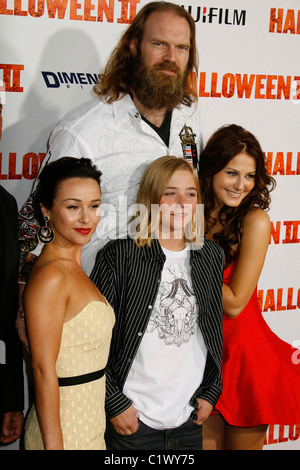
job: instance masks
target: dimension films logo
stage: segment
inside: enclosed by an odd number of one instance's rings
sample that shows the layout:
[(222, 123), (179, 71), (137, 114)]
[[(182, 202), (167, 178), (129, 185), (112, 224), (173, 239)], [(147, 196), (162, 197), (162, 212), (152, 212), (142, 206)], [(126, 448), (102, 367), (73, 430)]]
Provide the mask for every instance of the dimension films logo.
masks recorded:
[(47, 88), (58, 88), (62, 85), (65, 85), (68, 89), (72, 85), (78, 85), (82, 87), (88, 85), (96, 85), (98, 78), (98, 74), (84, 73), (70, 72), (72, 73), (63, 72), (41, 71), (44, 80)]
[(241, 10), (225, 8), (209, 7), (210, 8), (198, 6), (197, 7), (189, 5), (190, 6), (180, 5), (184, 8), (190, 13), (196, 23), (199, 22), (211, 24), (211, 23), (220, 24), (242, 26), (246, 25), (246, 10)]

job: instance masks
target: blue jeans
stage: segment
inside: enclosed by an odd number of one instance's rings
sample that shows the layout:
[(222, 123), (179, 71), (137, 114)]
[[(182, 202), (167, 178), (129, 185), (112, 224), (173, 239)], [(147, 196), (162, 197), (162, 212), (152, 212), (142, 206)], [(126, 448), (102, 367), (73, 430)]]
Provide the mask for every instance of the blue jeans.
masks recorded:
[(118, 434), (108, 418), (107, 421), (105, 438), (107, 450), (202, 450), (202, 426), (197, 425), (191, 418), (180, 426), (172, 429), (160, 430), (152, 429), (139, 420), (139, 427), (135, 432), (129, 435)]

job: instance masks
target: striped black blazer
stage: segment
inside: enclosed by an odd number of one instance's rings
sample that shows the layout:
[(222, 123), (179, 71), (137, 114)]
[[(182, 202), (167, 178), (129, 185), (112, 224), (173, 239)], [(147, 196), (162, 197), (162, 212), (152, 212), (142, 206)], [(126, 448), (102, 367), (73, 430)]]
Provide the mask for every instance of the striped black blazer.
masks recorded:
[[(106, 371), (106, 411), (110, 419), (124, 411), (130, 406), (131, 402), (122, 392), (125, 381), (147, 326), (150, 315), (156, 298), (164, 264), (166, 258), (157, 239), (153, 240), (150, 247), (139, 248), (131, 238), (113, 240), (98, 252), (94, 268), (91, 274), (91, 279), (113, 307), (116, 315), (116, 319)], [(203, 248), (192, 249), (190, 258), (192, 283), (199, 310), (198, 322), (208, 351), (203, 380), (196, 391), (191, 401), (192, 406), (197, 406), (196, 398), (202, 398), (215, 405), (220, 395), (222, 387), (221, 373), (222, 351), (222, 280), (224, 260), (223, 250), (215, 243), (206, 239)]]

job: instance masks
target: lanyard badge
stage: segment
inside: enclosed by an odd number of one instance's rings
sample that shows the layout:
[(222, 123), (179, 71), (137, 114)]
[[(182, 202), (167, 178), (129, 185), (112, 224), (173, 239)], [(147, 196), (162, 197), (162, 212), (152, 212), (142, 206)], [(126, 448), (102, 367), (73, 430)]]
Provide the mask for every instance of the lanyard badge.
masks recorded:
[(195, 141), (195, 135), (197, 134), (194, 134), (192, 128), (185, 125), (182, 129), (179, 134), (181, 141), (182, 148), (183, 152), (183, 157), (188, 160), (190, 164), (197, 168), (198, 159), (197, 156), (197, 149)]

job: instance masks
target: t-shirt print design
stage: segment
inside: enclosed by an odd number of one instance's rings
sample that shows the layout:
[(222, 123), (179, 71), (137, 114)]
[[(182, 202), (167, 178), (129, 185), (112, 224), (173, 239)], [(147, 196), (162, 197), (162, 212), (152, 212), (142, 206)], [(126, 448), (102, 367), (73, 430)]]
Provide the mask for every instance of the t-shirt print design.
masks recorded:
[(187, 343), (196, 330), (198, 316), (194, 292), (187, 282), (183, 267), (178, 264), (170, 265), (166, 269), (170, 280), (161, 282), (157, 299), (150, 318), (147, 329), (147, 333), (151, 333), (157, 330), (159, 338), (163, 340), (166, 345), (177, 345), (179, 348), (183, 343)]

